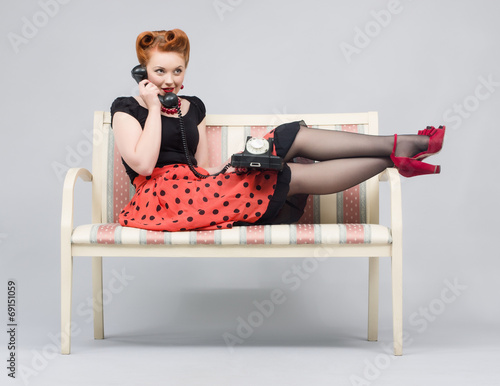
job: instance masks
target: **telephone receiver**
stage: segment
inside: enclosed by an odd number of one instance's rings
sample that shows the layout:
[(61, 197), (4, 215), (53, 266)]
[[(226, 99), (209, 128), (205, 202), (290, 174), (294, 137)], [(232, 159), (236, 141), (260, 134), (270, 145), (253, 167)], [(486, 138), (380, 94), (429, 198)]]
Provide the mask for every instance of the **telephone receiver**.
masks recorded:
[[(174, 93), (171, 92), (164, 95), (157, 95), (162, 105), (166, 108), (172, 108), (178, 106), (178, 96)], [(148, 78), (147, 72), (146, 68), (140, 65), (137, 65), (132, 69), (131, 74), (138, 84), (143, 80)]]

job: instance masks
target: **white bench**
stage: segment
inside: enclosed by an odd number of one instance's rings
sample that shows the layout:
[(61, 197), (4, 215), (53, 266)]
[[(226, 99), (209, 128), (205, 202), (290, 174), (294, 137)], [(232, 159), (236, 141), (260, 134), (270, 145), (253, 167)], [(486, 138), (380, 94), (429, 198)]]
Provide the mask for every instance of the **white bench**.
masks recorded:
[[(94, 133), (92, 173), (84, 168), (73, 168), (68, 171), (64, 182), (62, 204), (61, 243), (61, 347), (63, 354), (70, 354), (73, 256), (92, 256), (92, 270), (94, 313), (94, 339), (104, 339), (103, 308), (102, 257), (123, 256), (190, 257), (253, 257), (257, 258), (322, 257), (369, 257), (368, 341), (376, 341), (378, 336), (378, 312), (379, 256), (391, 257), (394, 355), (402, 355), (402, 223), (400, 178), (398, 172), (392, 168), (357, 186), (338, 194), (309, 197), (305, 213), (297, 224), (236, 227), (227, 230), (174, 232), (158, 232), (119, 226), (118, 215), (134, 192), (114, 144), (110, 112), (96, 112), (94, 118)], [(376, 112), (351, 114), (257, 115), (207, 115), (207, 129), (211, 152), (210, 161), (213, 166), (219, 165), (235, 152), (241, 151), (247, 135), (261, 136), (283, 122), (303, 120), (311, 127), (333, 130), (342, 130), (378, 135), (378, 116)], [(92, 224), (73, 225), (74, 189), (78, 178), (92, 183)], [(391, 225), (387, 227), (379, 224), (379, 184), (381, 180), (389, 181), (391, 196), (390, 211)]]

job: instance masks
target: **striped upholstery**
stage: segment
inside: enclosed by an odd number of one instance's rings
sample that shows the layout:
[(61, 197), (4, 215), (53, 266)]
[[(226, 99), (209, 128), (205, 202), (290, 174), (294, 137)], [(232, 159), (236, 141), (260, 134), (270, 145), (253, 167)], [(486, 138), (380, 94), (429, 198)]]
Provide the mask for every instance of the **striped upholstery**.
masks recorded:
[[(383, 244), (391, 243), (391, 234), (388, 228), (378, 225), (364, 225), (367, 221), (366, 182), (338, 194), (322, 196), (309, 196), (304, 215), (297, 224), (285, 225), (237, 227), (228, 230), (179, 232), (155, 232), (120, 226), (117, 222), (120, 211), (128, 203), (134, 192), (122, 163), (120, 155), (114, 143), (114, 139), (110, 124), (105, 122), (103, 136), (105, 153), (102, 158), (104, 177), (102, 215), (104, 223), (78, 226), (73, 232), (72, 242), (76, 244), (232, 244), (316, 244), (321, 243), (346, 244), (350, 243)], [(242, 127), (206, 126), (210, 152), (209, 159), (211, 166), (221, 165), (234, 153), (243, 149), (245, 139), (248, 135), (261, 137), (275, 126), (248, 126)], [(334, 126), (312, 126), (316, 128), (364, 133), (366, 129), (365, 125), (338, 125)], [(301, 158), (298, 162), (313, 162)]]
[(72, 237), (72, 244), (117, 244), (132, 245), (165, 244), (169, 245), (178, 244), (214, 244), (219, 245), (262, 244), (359, 244), (386, 245), (392, 242), (390, 230), (384, 226), (380, 225), (352, 224), (302, 224), (237, 227), (230, 229), (206, 231), (172, 232), (150, 231), (142, 229), (127, 227), (123, 227), (116, 223), (90, 224), (77, 227), (74, 231)]

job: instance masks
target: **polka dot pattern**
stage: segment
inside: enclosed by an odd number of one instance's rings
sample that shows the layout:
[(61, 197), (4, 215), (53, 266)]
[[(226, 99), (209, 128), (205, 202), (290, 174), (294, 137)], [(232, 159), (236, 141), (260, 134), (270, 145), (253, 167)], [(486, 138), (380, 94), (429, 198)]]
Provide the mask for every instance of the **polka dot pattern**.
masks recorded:
[(296, 230), (297, 236), (296, 243), (299, 244), (314, 244), (315, 241), (314, 224), (298, 224)]
[(343, 192), (343, 203), (344, 223), (360, 223), (360, 207), (359, 203), (360, 191), (359, 185), (347, 190)]
[(263, 226), (248, 226), (247, 229), (246, 240), (246, 244), (265, 244), (265, 227)]
[(114, 244), (115, 229), (120, 225), (116, 223), (112, 223), (114, 224), (107, 224), (98, 228), (97, 233), (96, 239), (97, 243), (102, 244)]
[[(176, 164), (154, 169), (153, 173), (150, 177), (139, 176), (135, 178), (136, 193), (119, 215), (119, 221), (121, 225), (157, 231), (213, 230), (232, 228), (234, 222), (241, 221), (252, 223), (258, 220), (265, 212), (274, 191), (278, 173), (270, 170), (254, 170), (244, 174), (228, 173), (202, 179), (196, 178), (187, 165), (181, 164)], [(206, 233), (205, 241), (209, 244), (211, 236)], [(206, 174), (205, 170), (198, 168), (201, 173)]]
[(164, 236), (163, 232), (155, 231), (147, 231), (146, 236), (146, 244), (164, 244)]
[(196, 243), (199, 244), (215, 244), (215, 236), (214, 231), (199, 231), (197, 232), (196, 233)]
[(365, 243), (365, 234), (363, 225), (359, 224), (347, 224), (345, 225), (346, 229), (346, 243), (349, 244), (361, 244)]

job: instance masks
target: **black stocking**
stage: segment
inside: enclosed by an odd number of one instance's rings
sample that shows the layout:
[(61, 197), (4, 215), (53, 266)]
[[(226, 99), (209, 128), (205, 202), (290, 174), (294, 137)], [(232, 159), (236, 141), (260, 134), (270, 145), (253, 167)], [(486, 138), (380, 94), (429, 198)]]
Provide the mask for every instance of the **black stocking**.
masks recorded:
[(291, 176), (289, 196), (296, 194), (328, 194), (340, 192), (356, 185), (378, 174), (387, 168), (392, 166), (392, 162), (389, 157), (360, 157), (358, 158), (349, 158), (333, 160), (329, 160), (312, 164), (300, 164), (289, 163), (291, 171)]
[[(321, 161), (344, 158), (367, 157), (389, 157), (393, 150), (394, 144), (394, 136), (383, 136), (362, 134), (329, 130), (315, 129), (309, 128), (302, 125), (291, 147), (285, 157), (285, 161), (288, 161), (295, 157), (299, 156)], [(396, 156), (401, 157), (410, 157), (428, 148), (429, 136), (415, 135), (398, 135), (398, 139), (396, 151)]]
[(303, 126), (302, 125), (293, 143), (285, 157), (285, 161), (288, 161), (295, 157), (300, 156), (319, 161), (321, 161), (344, 158), (363, 157), (389, 157), (393, 149), (394, 141), (394, 136), (379, 136), (329, 130), (314, 129)]
[[(295, 157), (303, 157), (322, 162), (311, 164), (289, 164), (292, 172), (289, 195), (300, 194), (328, 194), (342, 191), (358, 184), (376, 175), (389, 167), (393, 166), (390, 156), (393, 150), (394, 142), (394, 136), (378, 136), (328, 130), (313, 129), (302, 125), (293, 143), (285, 157), (285, 161), (289, 161)], [(410, 157), (427, 148), (429, 136), (407, 135), (398, 135), (396, 157)]]

